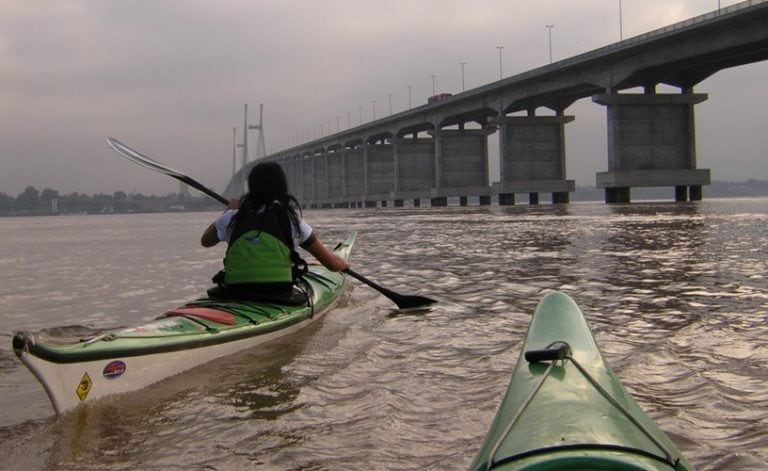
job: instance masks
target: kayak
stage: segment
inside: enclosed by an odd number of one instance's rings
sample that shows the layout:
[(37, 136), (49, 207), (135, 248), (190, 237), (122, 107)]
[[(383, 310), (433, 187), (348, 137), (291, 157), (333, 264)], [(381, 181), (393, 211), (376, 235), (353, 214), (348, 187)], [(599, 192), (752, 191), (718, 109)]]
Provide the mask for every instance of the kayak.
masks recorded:
[(570, 297), (560, 292), (552, 292), (545, 296), (535, 310), (516, 366), (506, 393), (484, 442), (471, 465), (471, 470), (686, 470), (693, 469), (666, 435), (641, 409), (609, 367), (600, 351), (580, 309)]
[[(145, 324), (109, 331), (89, 339), (63, 341), (34, 335), (28, 332), (17, 332), (12, 339), (13, 351), (40, 382), (49, 396), (56, 414), (60, 415), (82, 404), (108, 396), (140, 389), (208, 362), (292, 333), (317, 321), (336, 305), (345, 284), (346, 274), (331, 271), (320, 265), (311, 265), (304, 277), (304, 299), (284, 304), (274, 301), (249, 301), (204, 297), (167, 312)], [(348, 260), (355, 241), (355, 232), (333, 250)]]

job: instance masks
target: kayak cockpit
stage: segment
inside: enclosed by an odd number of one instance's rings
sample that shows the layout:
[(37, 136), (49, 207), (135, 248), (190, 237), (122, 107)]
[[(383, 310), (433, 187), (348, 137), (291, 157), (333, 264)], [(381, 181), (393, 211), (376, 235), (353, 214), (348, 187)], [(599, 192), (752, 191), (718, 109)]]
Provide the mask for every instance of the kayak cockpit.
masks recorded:
[(671, 463), (662, 457), (651, 454), (639, 449), (597, 444), (591, 445), (583, 444), (579, 445), (547, 448), (541, 448), (530, 452), (499, 458), (488, 463), (485, 469), (490, 470), (499, 470), (510, 469), (532, 471), (561, 470), (582, 471), (591, 470), (621, 471), (682, 470), (686, 468), (678, 467), (679, 460)]

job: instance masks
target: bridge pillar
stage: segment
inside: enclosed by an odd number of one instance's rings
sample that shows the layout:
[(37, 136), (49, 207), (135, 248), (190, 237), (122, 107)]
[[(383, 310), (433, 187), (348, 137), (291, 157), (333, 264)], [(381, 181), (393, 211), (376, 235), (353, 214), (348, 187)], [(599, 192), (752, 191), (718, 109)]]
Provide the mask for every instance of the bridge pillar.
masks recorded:
[(328, 182), (327, 186), (328, 190), (328, 198), (337, 203), (346, 197), (345, 174), (344, 153), (340, 151), (327, 153), (327, 172)]
[(302, 179), (301, 177), (301, 185), (302, 203), (309, 205), (311, 205), (315, 197), (315, 180), (313, 176), (314, 174), (314, 161), (311, 156), (307, 155), (299, 156)]
[(328, 176), (327, 153), (323, 152), (309, 157), (313, 164), (314, 194), (313, 200), (322, 207), (328, 198)]
[(502, 206), (511, 206), (515, 204), (515, 197), (514, 193), (499, 193), (499, 205)]
[(484, 129), (440, 129), (430, 132), (435, 138), (435, 181), (431, 190), (432, 206), (446, 206), (448, 197), (466, 198), (470, 196), (482, 196), (490, 194), (488, 153), (487, 136), (495, 131)]
[(500, 135), (500, 182), (494, 186), (494, 191), (499, 194), (499, 204), (514, 204), (514, 193), (529, 193), (529, 201), (533, 204), (538, 203), (538, 192), (551, 192), (553, 202), (567, 202), (569, 193), (575, 190), (575, 181), (566, 179), (565, 153), (565, 124), (574, 120), (573, 116), (558, 115), (556, 116), (505, 116), (499, 118)]
[(375, 144), (367, 146), (366, 153), (366, 194), (369, 199), (383, 201), (389, 198), (394, 189), (395, 182), (394, 171), (395, 166), (394, 161), (394, 147), (390, 144)]
[(419, 191), (423, 192), (428, 188), (432, 188), (434, 184), (434, 140), (426, 138), (395, 138), (397, 141), (398, 172), (396, 176), (397, 181), (396, 186), (398, 192), (410, 192)]
[(360, 147), (356, 148), (343, 150), (344, 180), (344, 193), (347, 199), (355, 201), (361, 200), (365, 193), (365, 152), (363, 148)]
[(694, 105), (706, 100), (708, 95), (691, 93), (673, 94), (657, 94), (653, 93), (635, 94), (607, 93), (592, 96), (594, 102), (607, 107), (608, 172), (596, 173), (596, 187), (605, 189), (605, 202), (630, 202), (630, 187), (649, 187), (670, 186), (676, 188), (676, 200), (681, 201), (688, 197), (681, 188), (690, 188), (692, 200), (701, 199), (701, 186), (710, 184), (710, 170), (696, 168)]

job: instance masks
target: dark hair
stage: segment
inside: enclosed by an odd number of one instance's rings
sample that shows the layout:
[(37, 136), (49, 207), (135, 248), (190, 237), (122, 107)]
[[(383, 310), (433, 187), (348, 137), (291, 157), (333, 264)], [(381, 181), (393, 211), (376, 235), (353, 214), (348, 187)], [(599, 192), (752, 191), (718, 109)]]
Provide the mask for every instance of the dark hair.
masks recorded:
[(233, 228), (240, 216), (252, 212), (258, 212), (263, 208), (268, 209), (277, 202), (286, 211), (293, 226), (298, 228), (298, 224), (301, 212), (299, 203), (288, 191), (288, 184), (284, 171), (278, 163), (272, 162), (261, 162), (252, 169), (248, 177), (248, 192), (241, 197), (238, 214), (233, 218), (231, 223)]

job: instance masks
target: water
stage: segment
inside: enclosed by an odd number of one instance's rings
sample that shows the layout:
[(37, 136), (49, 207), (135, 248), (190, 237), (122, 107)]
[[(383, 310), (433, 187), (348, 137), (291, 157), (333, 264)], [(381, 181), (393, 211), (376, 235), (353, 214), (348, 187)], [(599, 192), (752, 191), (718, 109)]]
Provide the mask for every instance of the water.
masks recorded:
[(219, 469), (436, 469), (465, 469), (480, 445), (505, 389), (531, 314), (544, 293), (554, 288), (571, 294), (583, 310), (612, 367), (644, 409), (654, 418), (698, 469), (768, 469), (768, 199), (733, 199), (684, 204), (652, 203), (612, 206), (596, 203), (538, 206), (309, 211), (304, 214), (329, 246), (351, 229), (359, 232), (353, 267), (394, 291), (435, 297), (442, 302), (428, 313), (403, 314), (370, 288), (353, 281), (339, 308), (314, 328), (286, 339), (214, 362), (146, 389), (109, 400), (56, 419), (44, 391), (9, 349), (14, 330), (40, 331), (63, 325), (72, 333), (143, 322), (202, 293), (219, 266), (223, 248), (201, 249), (198, 238), (215, 213), (27, 218), (3, 219), (0, 235), (0, 469)]

